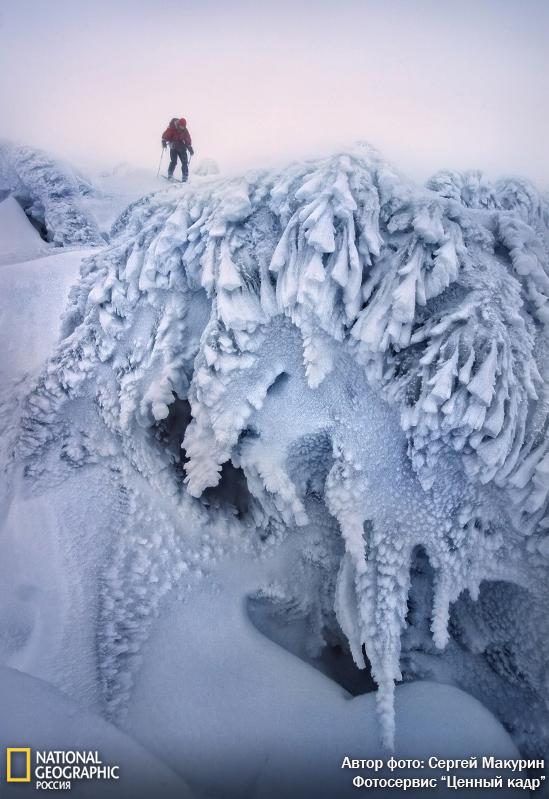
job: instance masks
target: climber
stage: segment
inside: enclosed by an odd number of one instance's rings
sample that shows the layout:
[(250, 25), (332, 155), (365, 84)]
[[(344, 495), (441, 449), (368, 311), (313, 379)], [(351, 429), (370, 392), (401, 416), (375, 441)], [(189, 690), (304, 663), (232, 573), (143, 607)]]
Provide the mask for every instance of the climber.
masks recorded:
[(181, 161), (182, 175), (182, 182), (188, 181), (188, 151), (192, 156), (194, 153), (190, 135), (186, 125), (186, 118), (172, 118), (168, 127), (162, 135), (162, 147), (165, 148), (169, 143), (170, 151), (170, 162), (168, 170), (168, 178), (172, 180), (178, 157)]

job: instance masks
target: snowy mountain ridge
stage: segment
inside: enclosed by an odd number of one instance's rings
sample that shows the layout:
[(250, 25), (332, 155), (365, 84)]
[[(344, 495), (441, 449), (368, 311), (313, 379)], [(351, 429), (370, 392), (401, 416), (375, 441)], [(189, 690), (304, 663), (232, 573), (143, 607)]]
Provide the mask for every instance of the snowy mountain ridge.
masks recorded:
[[(370, 147), (358, 146), (348, 152), (274, 172), (256, 171), (243, 177), (161, 190), (132, 205), (114, 227), (110, 245), (85, 261), (65, 314), (61, 339), (26, 406), (18, 452), (34, 475), (60, 455), (71, 467), (122, 455), (165, 501), (187, 508), (217, 488), (230, 468), (242, 475), (251, 501), (241, 520), (245, 529), (296, 535), (309, 525), (326, 532), (327, 593), (332, 606), (320, 613), (318, 646), (336, 618), (359, 668), (372, 667), (386, 745), (394, 742), (393, 690), (401, 675), (401, 633), (407, 622), (411, 562), (418, 547), (424, 550), (435, 573), (431, 628), (435, 646), (447, 645), (450, 607), (465, 590), (477, 598), (482, 581), (507, 581), (527, 588), (536, 607), (547, 600), (549, 457), (548, 421), (549, 205), (527, 182), (514, 179), (490, 185), (476, 174), (438, 173), (423, 190), (404, 179)], [(540, 653), (524, 678), (533, 692), (547, 703), (546, 640), (538, 630)]]

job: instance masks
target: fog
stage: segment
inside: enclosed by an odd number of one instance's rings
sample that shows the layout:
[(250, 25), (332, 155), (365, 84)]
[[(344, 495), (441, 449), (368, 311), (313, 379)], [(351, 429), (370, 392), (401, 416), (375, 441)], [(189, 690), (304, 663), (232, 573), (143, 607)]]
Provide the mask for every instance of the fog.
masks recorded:
[(549, 64), (549, 3), (544, 0), (330, 0), (259, 1), (227, 0), (93, 0), (29, 0), (17, 4), (4, 0), (0, 14), (0, 135), (54, 151), (84, 166), (113, 165), (121, 161), (156, 169), (160, 152), (160, 134), (172, 116), (186, 116), (198, 156), (215, 158), (223, 169), (232, 171), (325, 152), (358, 139), (371, 142), (407, 172), (420, 179), (441, 167), (482, 168), (490, 175), (521, 173), (542, 185), (549, 185), (548, 128)]

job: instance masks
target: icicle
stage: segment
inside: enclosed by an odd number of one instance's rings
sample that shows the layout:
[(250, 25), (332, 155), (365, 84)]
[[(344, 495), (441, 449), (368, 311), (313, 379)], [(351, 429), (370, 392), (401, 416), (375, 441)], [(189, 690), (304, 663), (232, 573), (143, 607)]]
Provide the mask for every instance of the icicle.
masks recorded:
[(459, 351), (458, 345), (456, 346), (451, 358), (440, 366), (435, 375), (428, 381), (428, 385), (432, 386), (431, 395), (441, 402), (449, 399), (452, 393), (453, 382), (457, 372), (457, 366)]
[(338, 622), (349, 643), (350, 650), (355, 664), (359, 669), (364, 669), (366, 665), (362, 649), (362, 643), (360, 626), (358, 620), (358, 612), (355, 582), (355, 568), (353, 559), (347, 551), (343, 556), (340, 567), (336, 585), (335, 604), (334, 608)]
[(395, 318), (404, 323), (409, 323), (413, 321), (415, 313), (416, 293), (416, 285), (423, 258), (423, 252), (419, 246), (414, 249), (413, 253), (407, 264), (399, 270), (399, 273), (406, 275), (394, 292), (392, 312)]

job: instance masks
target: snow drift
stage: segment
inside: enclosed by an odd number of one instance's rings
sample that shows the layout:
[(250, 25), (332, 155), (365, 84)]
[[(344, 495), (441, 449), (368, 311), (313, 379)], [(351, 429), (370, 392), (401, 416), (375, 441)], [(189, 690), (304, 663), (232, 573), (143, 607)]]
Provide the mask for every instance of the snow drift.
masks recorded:
[(21, 207), (13, 197), (9, 196), (0, 201), (0, 230), (1, 234), (0, 247), (0, 265), (25, 261), (45, 254), (45, 246), (39, 234), (27, 218)]
[[(164, 506), (200, 518), (217, 539), (232, 532), (262, 548), (289, 541), (300, 551), (300, 582), (284, 581), (264, 593), (282, 608), (291, 591), (305, 618), (308, 651), (317, 653), (344, 636), (357, 668), (372, 670), (385, 744), (394, 743), (394, 682), (420, 676), (427, 667), (421, 657), (445, 648), (453, 654), (442, 681), (467, 681), (454, 665), (470, 656), (481, 659), (516, 698), (495, 708), (524, 750), (543, 745), (549, 687), (546, 631), (549, 464), (548, 422), (549, 206), (528, 182), (515, 179), (489, 184), (478, 174), (439, 173), (422, 190), (401, 176), (371, 148), (360, 146), (342, 154), (275, 172), (257, 171), (240, 178), (165, 189), (132, 205), (114, 225), (110, 246), (85, 260), (65, 314), (61, 340), (25, 406), (18, 452), (35, 481), (103, 459), (140, 476)], [(107, 572), (100, 637), (104, 691), (117, 708), (126, 701), (131, 657), (144, 633), (138, 624), (179, 571), (164, 555), (164, 572), (145, 557), (134, 574), (152, 571), (146, 591), (137, 579), (121, 588), (121, 574), (132, 554), (129, 536)], [(493, 707), (494, 682), (487, 678), (469, 689)], [(521, 597), (502, 608), (496, 600), (512, 589)]]

